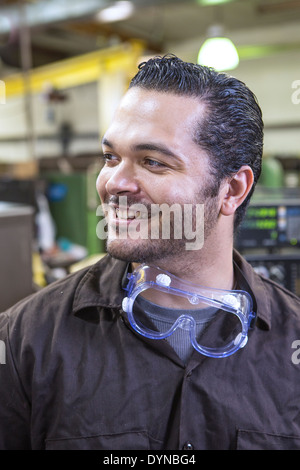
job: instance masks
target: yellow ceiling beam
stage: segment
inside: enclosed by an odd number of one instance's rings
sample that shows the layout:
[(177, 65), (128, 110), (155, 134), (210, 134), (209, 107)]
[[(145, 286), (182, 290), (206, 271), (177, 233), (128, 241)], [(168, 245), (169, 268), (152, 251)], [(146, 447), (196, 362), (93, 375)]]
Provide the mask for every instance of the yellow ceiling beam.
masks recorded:
[[(46, 84), (51, 84), (54, 88), (63, 89), (80, 85), (86, 83), (96, 81), (105, 71), (110, 72), (114, 70), (123, 70), (127, 72), (129, 76), (136, 72), (138, 60), (143, 52), (143, 44), (138, 41), (133, 41), (117, 46), (86, 54), (30, 70), (28, 74), (28, 81), (31, 93), (37, 93), (42, 91)], [(4, 78), (6, 93), (6, 98), (13, 96), (25, 94), (26, 84), (22, 72), (8, 76)]]

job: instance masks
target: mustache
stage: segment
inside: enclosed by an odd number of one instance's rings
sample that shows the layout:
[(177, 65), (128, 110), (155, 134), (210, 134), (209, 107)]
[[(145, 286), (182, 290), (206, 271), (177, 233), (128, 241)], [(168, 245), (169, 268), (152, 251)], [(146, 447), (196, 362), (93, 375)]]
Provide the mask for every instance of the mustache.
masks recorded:
[(111, 205), (125, 207), (129, 207), (135, 204), (142, 204), (149, 212), (151, 209), (151, 203), (148, 202), (142, 199), (139, 199), (133, 196), (122, 196), (112, 195), (108, 197), (103, 201), (106, 205)]

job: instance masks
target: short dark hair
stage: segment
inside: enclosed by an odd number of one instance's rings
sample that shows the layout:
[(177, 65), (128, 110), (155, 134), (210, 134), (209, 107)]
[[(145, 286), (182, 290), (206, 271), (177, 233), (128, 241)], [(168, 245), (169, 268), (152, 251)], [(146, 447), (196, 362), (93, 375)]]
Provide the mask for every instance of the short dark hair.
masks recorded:
[(235, 213), (235, 229), (240, 225), (260, 174), (263, 146), (263, 126), (262, 113), (254, 93), (241, 81), (223, 72), (218, 72), (212, 68), (191, 63), (185, 62), (173, 55), (168, 55), (161, 57), (155, 57), (139, 65), (139, 70), (130, 83), (129, 88), (136, 86), (150, 90), (173, 93), (179, 95), (186, 95), (201, 99), (206, 105), (207, 112), (195, 132), (194, 141), (206, 151), (211, 159), (212, 173), (216, 182), (216, 189), (218, 190), (223, 179), (234, 174), (244, 165), (250, 165), (254, 175), (254, 183), (247, 197)]

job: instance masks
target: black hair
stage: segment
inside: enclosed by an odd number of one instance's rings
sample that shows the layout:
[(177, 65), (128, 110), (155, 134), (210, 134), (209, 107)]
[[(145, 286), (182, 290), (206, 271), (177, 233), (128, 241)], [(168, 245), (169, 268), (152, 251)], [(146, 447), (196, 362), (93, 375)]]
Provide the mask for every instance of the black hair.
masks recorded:
[(218, 72), (212, 68), (191, 63), (185, 62), (173, 55), (167, 55), (163, 57), (155, 57), (139, 65), (139, 70), (130, 83), (129, 88), (136, 86), (150, 90), (173, 93), (179, 95), (186, 95), (201, 99), (206, 105), (206, 112), (195, 132), (194, 139), (197, 144), (208, 153), (211, 161), (212, 171), (216, 184), (215, 188), (218, 190), (223, 179), (234, 174), (244, 165), (250, 165), (254, 175), (254, 183), (247, 197), (235, 213), (235, 229), (240, 225), (260, 174), (263, 146), (263, 126), (262, 113), (254, 93), (241, 81), (223, 72)]

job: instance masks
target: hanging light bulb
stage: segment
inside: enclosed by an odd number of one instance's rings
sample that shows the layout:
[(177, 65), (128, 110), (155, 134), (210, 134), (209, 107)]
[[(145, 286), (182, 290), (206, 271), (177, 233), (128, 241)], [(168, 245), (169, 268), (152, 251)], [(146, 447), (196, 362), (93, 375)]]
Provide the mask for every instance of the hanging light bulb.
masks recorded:
[(101, 10), (96, 16), (99, 21), (104, 22), (111, 22), (120, 21), (129, 18), (133, 14), (134, 10), (134, 6), (131, 1), (123, 0), (114, 2), (109, 6)]
[(214, 25), (209, 28), (208, 37), (200, 48), (198, 55), (198, 64), (209, 66), (214, 68), (219, 71), (234, 69), (239, 65), (239, 58), (237, 50), (235, 46), (231, 40), (223, 36), (223, 28), (218, 25)]

